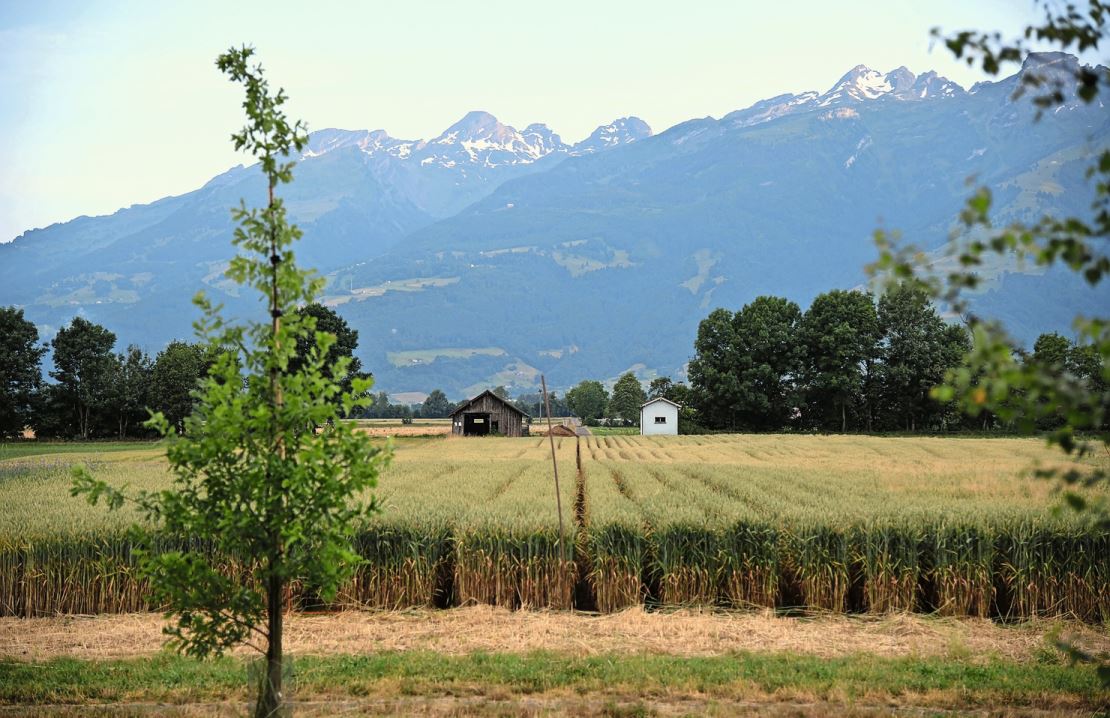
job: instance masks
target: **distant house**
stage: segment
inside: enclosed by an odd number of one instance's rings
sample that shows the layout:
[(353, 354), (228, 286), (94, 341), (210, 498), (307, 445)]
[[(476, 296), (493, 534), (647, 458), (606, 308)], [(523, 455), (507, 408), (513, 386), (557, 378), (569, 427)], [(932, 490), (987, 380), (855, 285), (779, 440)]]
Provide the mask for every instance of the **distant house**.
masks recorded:
[(641, 435), (678, 435), (678, 425), (679, 405), (665, 398), (660, 397), (646, 402), (641, 406), (640, 417)]
[(456, 407), (450, 416), (452, 423), (452, 434), (464, 436), (479, 436), (495, 434), (511, 437), (519, 437), (527, 435), (526, 420), (530, 420), (529, 416), (491, 391), (487, 390)]

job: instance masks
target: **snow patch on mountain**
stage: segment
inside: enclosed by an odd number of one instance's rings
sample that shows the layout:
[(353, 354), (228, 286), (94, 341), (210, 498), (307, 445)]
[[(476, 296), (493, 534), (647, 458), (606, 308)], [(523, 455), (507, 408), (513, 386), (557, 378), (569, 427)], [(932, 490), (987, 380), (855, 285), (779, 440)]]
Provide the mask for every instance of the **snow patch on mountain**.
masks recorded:
[(573, 146), (568, 154), (575, 156), (595, 153), (601, 151), (640, 140), (651, 136), (651, 129), (644, 121), (636, 117), (624, 117), (616, 120), (608, 125), (598, 127), (589, 137)]
[[(780, 117), (823, 108), (843, 108), (874, 101), (919, 101), (953, 97), (966, 92), (961, 86), (931, 71), (918, 76), (903, 66), (886, 73), (871, 69), (861, 63), (843, 75), (825, 94), (812, 91), (797, 94), (786, 94), (760, 101), (747, 108), (730, 113), (721, 120), (729, 127), (738, 128), (760, 124)], [(841, 119), (858, 116), (852, 113), (823, 114), (822, 119)]]
[(578, 156), (604, 151), (651, 136), (651, 128), (637, 117), (624, 117), (599, 127), (586, 139), (572, 146), (562, 141), (560, 136), (543, 123), (533, 123), (521, 131), (500, 122), (491, 114), (481, 111), (472, 111), (431, 140), (403, 140), (390, 137), (384, 130), (362, 131), (327, 129), (312, 133), (301, 159), (309, 159), (339, 150), (354, 148), (371, 157), (387, 157), (402, 161), (412, 161), (422, 168), (432, 169), (437, 168), (449, 169), (461, 166), (475, 166), (485, 168), (530, 164), (550, 155)]

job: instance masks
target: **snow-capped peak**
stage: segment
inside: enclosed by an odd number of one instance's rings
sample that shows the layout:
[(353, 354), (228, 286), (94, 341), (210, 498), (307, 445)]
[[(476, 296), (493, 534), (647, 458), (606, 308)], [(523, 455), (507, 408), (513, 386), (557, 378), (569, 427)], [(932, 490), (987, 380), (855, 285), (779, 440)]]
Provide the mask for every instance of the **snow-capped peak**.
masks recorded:
[(561, 140), (560, 136), (543, 123), (534, 123), (527, 126), (520, 134), (527, 144), (535, 149), (542, 156), (552, 152), (563, 151), (567, 150), (567, 145)]
[(825, 94), (826, 98), (835, 99), (847, 96), (857, 100), (875, 99), (892, 91), (893, 87), (884, 74), (861, 64), (853, 68), (840, 79), (836, 85)]
[(651, 136), (652, 131), (645, 121), (633, 116), (618, 119), (607, 125), (600, 126), (586, 139), (574, 145), (569, 154), (576, 155), (591, 154), (621, 145), (630, 143)]
[(428, 143), (428, 149), (436, 158), (433, 162), (447, 166), (453, 166), (461, 162), (470, 162), (489, 167), (507, 164), (528, 163), (566, 147), (559, 138), (543, 124), (532, 124), (522, 133), (510, 126), (502, 124), (491, 114), (481, 111), (472, 111)]
[(827, 92), (818, 98), (818, 105), (822, 107), (845, 102), (860, 102), (890, 98), (901, 100), (920, 100), (961, 94), (965, 91), (957, 84), (932, 72), (928, 72), (919, 77), (903, 66), (886, 73), (871, 69), (864, 65), (858, 65), (847, 73)]
[(491, 167), (528, 164), (553, 154), (570, 155), (590, 154), (635, 141), (652, 135), (649, 126), (637, 117), (620, 118), (607, 125), (599, 126), (590, 137), (572, 147), (563, 142), (560, 136), (543, 123), (532, 123), (521, 131), (500, 122), (491, 113), (472, 110), (433, 139), (415, 141), (392, 138), (384, 131), (326, 129), (312, 133), (303, 155), (306, 159), (345, 149), (355, 149), (367, 155), (415, 163), (422, 168), (457, 168), (465, 173), (467, 167)]
[(959, 85), (930, 71), (918, 76), (903, 66), (886, 73), (879, 72), (861, 64), (848, 71), (824, 94), (812, 91), (795, 94), (786, 94), (759, 101), (748, 107), (728, 114), (721, 120), (731, 127), (745, 127), (770, 121), (780, 117), (825, 107), (836, 107), (889, 98), (908, 101), (948, 97), (966, 93)]
[(448, 144), (458, 141), (488, 139), (492, 137), (503, 138), (515, 131), (499, 122), (495, 116), (483, 111), (471, 111), (458, 121), (446, 129), (442, 134), (430, 141), (430, 144)]
[(964, 89), (958, 84), (939, 75), (934, 71), (930, 71), (918, 76), (909, 91), (909, 99), (917, 99), (921, 100), (940, 97), (950, 97), (965, 93)]

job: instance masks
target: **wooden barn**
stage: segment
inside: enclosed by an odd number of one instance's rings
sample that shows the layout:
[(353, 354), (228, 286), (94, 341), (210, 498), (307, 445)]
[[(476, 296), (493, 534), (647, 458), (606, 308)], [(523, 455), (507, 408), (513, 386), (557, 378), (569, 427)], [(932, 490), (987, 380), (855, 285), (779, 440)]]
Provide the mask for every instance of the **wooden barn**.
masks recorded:
[(487, 390), (458, 406), (450, 416), (452, 423), (452, 434), (464, 436), (482, 436), (492, 434), (514, 437), (519, 437), (528, 435), (526, 422), (530, 417), (491, 391)]

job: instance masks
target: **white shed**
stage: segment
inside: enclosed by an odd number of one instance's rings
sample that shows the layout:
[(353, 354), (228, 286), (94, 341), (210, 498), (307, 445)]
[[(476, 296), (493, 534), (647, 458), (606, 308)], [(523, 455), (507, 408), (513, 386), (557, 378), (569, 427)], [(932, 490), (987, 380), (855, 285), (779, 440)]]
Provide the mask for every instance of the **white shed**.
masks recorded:
[(660, 397), (646, 402), (641, 406), (640, 421), (641, 435), (678, 435), (678, 423), (679, 405), (665, 398)]

